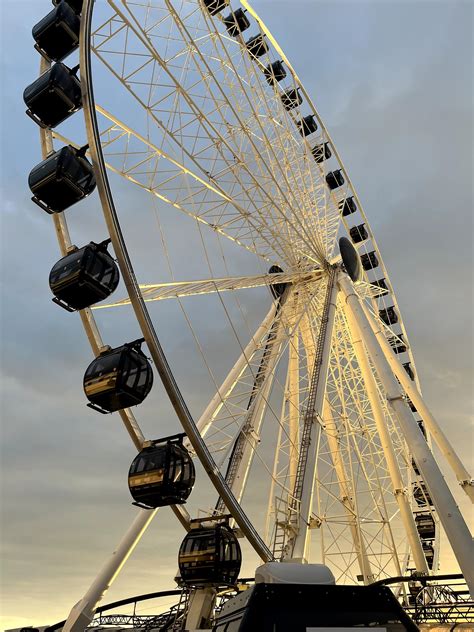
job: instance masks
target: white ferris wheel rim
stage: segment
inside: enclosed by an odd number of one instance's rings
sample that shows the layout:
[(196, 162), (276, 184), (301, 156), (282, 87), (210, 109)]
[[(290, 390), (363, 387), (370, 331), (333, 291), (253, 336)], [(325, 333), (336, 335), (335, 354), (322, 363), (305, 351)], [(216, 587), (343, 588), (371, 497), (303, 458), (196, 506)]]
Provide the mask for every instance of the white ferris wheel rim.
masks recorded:
[[(341, 169), (346, 177), (351, 192), (358, 203), (358, 207), (361, 215), (365, 222), (370, 234), (374, 249), (379, 253), (363, 211), (360, 202), (344, 167), (341, 162), (333, 144), (319, 116), (294, 71), (278, 45), (256, 13), (245, 0), (241, 3), (257, 21), (261, 30), (265, 33), (277, 52), (281, 55), (291, 72), (295, 81), (299, 85), (320, 125), (330, 142)], [(99, 332), (96, 328), (92, 314), (89, 310), (84, 310), (81, 316), (93, 348), (96, 353), (102, 345)], [(138, 447), (144, 438), (140, 431), (133, 414), (129, 411), (122, 411), (121, 414), (136, 446)], [(56, 228), (62, 241), (62, 250), (65, 252), (70, 241), (68, 237), (66, 220), (62, 216), (58, 217), (55, 216), (54, 220), (56, 224)], [(258, 544), (258, 534), (251, 534), (247, 524), (248, 537), (253, 538), (262, 557), (267, 556), (268, 558), (268, 553)], [(232, 513), (236, 513), (245, 525), (245, 515), (234, 506)], [(225, 481), (223, 487), (221, 484), (221, 490), (227, 497), (228, 502), (233, 503), (229, 494), (230, 490), (225, 490)], [(183, 512), (178, 512), (182, 522), (186, 523), (186, 517)], [(141, 297), (141, 293), (137, 285), (135, 288), (136, 298)], [(207, 467), (212, 470), (213, 464), (212, 460), (207, 459)], [(391, 294), (394, 306), (398, 305), (392, 289)], [(380, 266), (385, 275), (388, 279), (383, 263), (380, 258)], [(399, 322), (403, 333), (406, 337), (406, 333), (402, 322)], [(410, 361), (414, 364), (410, 349), (408, 349)], [(146, 320), (146, 307), (141, 317)], [(97, 149), (101, 152), (100, 143), (96, 141)], [(90, 116), (95, 116), (95, 109), (93, 114), (89, 111)], [(113, 200), (109, 200), (108, 203), (113, 205)], [(206, 456), (201, 457), (206, 463)], [(192, 433), (192, 428), (188, 427), (188, 430)], [(133, 269), (130, 269), (131, 273), (133, 278)], [(102, 195), (107, 195), (106, 190)], [(199, 443), (199, 437), (195, 438)], [(92, 4), (92, 2), (86, 4)], [(85, 109), (87, 111), (87, 105)]]

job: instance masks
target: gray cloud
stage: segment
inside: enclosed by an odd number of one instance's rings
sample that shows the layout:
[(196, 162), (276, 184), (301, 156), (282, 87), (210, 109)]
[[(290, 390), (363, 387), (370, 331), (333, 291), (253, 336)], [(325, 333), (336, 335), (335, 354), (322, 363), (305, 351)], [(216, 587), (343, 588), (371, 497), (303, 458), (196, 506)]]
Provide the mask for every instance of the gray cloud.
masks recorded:
[[(255, 3), (292, 61), (330, 130), (361, 197), (387, 264), (410, 334), (425, 395), (465, 461), (473, 465), (471, 444), (466, 439), (472, 412), (472, 52), (472, 6), (468, 3), (357, 3), (263, 2)], [(53, 262), (59, 257), (50, 219), (30, 203), (25, 176), (39, 158), (36, 128), (22, 113), (21, 90), (36, 75), (37, 58), (31, 47), (30, 26), (48, 9), (35, 2), (4, 4), (1, 68), (3, 77), (2, 232), (2, 458), (3, 480), (1, 541), (4, 550), (3, 611), (6, 617), (23, 616), (21, 623), (39, 624), (61, 619), (83, 592), (134, 516), (124, 478), (134, 452), (117, 416), (101, 418), (86, 408), (81, 383), (91, 355), (77, 316), (66, 314), (51, 303), (46, 277)], [(160, 512), (106, 599), (170, 587), (181, 532), (169, 510)], [(177, 306), (161, 304), (152, 308), (180, 383), (195, 415), (204, 407), (210, 382), (197, 362), (188, 362), (193, 344)], [(193, 319), (218, 375), (224, 374), (238, 351), (237, 343), (223, 344), (228, 334), (219, 305), (211, 299), (193, 302)], [(140, 410), (140, 420), (150, 437), (175, 431), (177, 424), (159, 384)], [(106, 234), (95, 197), (69, 212), (76, 242)], [(181, 238), (187, 222), (170, 214), (162, 219), (176, 248), (173, 255), (177, 274), (186, 275), (201, 254)], [(110, 315), (97, 315), (110, 344), (140, 336), (129, 310)], [(141, 198), (138, 192), (120, 188), (129, 240), (134, 249), (134, 223)], [(158, 247), (139, 271), (146, 281), (168, 278), (165, 261)], [(264, 296), (245, 294), (249, 317), (256, 324)], [(200, 503), (212, 502), (213, 495), (200, 476)], [(235, 270), (255, 269), (240, 254)]]

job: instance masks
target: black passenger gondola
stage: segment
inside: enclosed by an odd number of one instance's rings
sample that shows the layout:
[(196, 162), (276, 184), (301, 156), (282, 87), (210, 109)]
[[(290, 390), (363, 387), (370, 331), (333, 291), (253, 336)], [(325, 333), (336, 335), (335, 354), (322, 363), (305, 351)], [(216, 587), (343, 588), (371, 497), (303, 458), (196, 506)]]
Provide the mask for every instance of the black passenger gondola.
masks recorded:
[(226, 27), (228, 34), (232, 37), (236, 37), (250, 27), (250, 22), (247, 17), (243, 9), (240, 8), (223, 18), (223, 22)]
[(80, 82), (75, 75), (79, 67), (70, 69), (61, 62), (57, 62), (24, 90), (23, 97), (28, 109), (26, 113), (42, 128), (53, 128), (70, 116), (82, 107), (82, 99)]
[(87, 147), (76, 149), (69, 145), (53, 153), (33, 168), (29, 175), (28, 182), (30, 189), (33, 194), (32, 200), (48, 213), (57, 213), (63, 211), (90, 194), (96, 188), (96, 182), (92, 165), (84, 156)]
[(361, 254), (361, 261), (363, 268), (367, 271), (376, 268), (379, 264), (375, 251), (370, 251), (372, 252)]
[(425, 439), (427, 438), (426, 431), (423, 420), (421, 420), (417, 422), (418, 424), (418, 426)]
[(432, 513), (422, 513), (416, 515), (415, 520), (417, 530), (420, 536), (424, 539), (430, 540), (435, 538), (435, 522)]
[(403, 363), (403, 365), (406, 372), (412, 381), (415, 379), (415, 375), (410, 362)]
[(189, 452), (183, 445), (183, 433), (150, 442), (150, 445), (143, 448), (134, 459), (129, 470), (128, 481), (130, 492), (136, 504), (148, 508), (152, 508), (185, 503), (192, 490), (195, 480), (195, 468)]
[(69, 311), (80, 310), (90, 306), (110, 296), (115, 290), (119, 282), (119, 272), (118, 267), (111, 255), (107, 251), (107, 247), (110, 242), (110, 238), (98, 244), (91, 242), (82, 248), (73, 250), (55, 264), (51, 270), (49, 277), (49, 285), (54, 296), (53, 301)]
[(328, 159), (332, 156), (331, 150), (328, 142), (316, 145), (312, 149), (312, 153), (316, 162), (319, 164)]
[(347, 216), (357, 211), (357, 207), (353, 196), (351, 196), (339, 202), (339, 209), (343, 216)]
[(285, 110), (289, 111), (302, 104), (303, 100), (301, 95), (299, 92), (299, 88), (291, 88), (281, 93), (280, 98)]
[(388, 292), (388, 288), (386, 284), (385, 278), (384, 278), (371, 282), (371, 285), (380, 290), (378, 293), (373, 295), (373, 298), (378, 298), (387, 294)]
[(84, 0), (53, 0), (53, 5), (57, 5), (61, 2), (66, 2), (74, 11), (77, 15), (80, 15), (82, 11), (83, 1)]
[(428, 505), (430, 506), (433, 504), (431, 498), (424, 482), (416, 481), (413, 486), (413, 496), (418, 506), (421, 507)]
[(57, 4), (58, 5), (33, 27), (32, 32), (33, 37), (36, 43), (35, 47), (37, 51), (49, 60), (56, 61), (60, 61), (76, 49), (79, 43), (80, 19), (68, 3), (63, 1)]
[(403, 334), (399, 334), (398, 336), (394, 336), (389, 338), (388, 340), (395, 354), (398, 354), (406, 352), (407, 348), (406, 344), (404, 342), (403, 338), (404, 338)]
[(317, 131), (318, 127), (316, 119), (314, 115), (309, 115), (302, 118), (297, 124), (301, 135), (305, 137), (308, 136)]
[(359, 243), (368, 239), (368, 233), (364, 223), (353, 227), (350, 230), (350, 237), (354, 243)]
[(393, 306), (392, 306), (379, 310), (379, 315), (381, 319), (385, 324), (389, 326), (398, 322), (398, 316)]
[(196, 529), (192, 527), (185, 537), (180, 547), (178, 559), (180, 575), (184, 584), (194, 587), (212, 586), (217, 587), (235, 585), (240, 571), (241, 563), (241, 549), (235, 534), (227, 524), (220, 524), (210, 527), (204, 527), (199, 524)]
[(434, 563), (434, 549), (433, 545), (429, 542), (422, 542), (423, 553), (424, 552), (428, 567), (432, 570)]
[(85, 393), (90, 402), (88, 406), (102, 413), (113, 412), (128, 407), (140, 404), (146, 397), (150, 391), (153, 383), (153, 374), (151, 366), (141, 349), (141, 344), (145, 342), (143, 338), (113, 349), (108, 349), (95, 358), (86, 370), (83, 383)]
[[(273, 283), (270, 287), (273, 296), (277, 301), (281, 298), (284, 293), (288, 283)], [(278, 265), (272, 265), (269, 270), (269, 274), (273, 274), (282, 273), (283, 271)]]
[(248, 39), (245, 43), (245, 45), (250, 55), (257, 58), (263, 56), (268, 50), (268, 46), (262, 34), (259, 34)]
[(343, 185), (345, 181), (341, 170), (340, 169), (330, 172), (326, 175), (326, 182), (330, 190), (334, 190), (339, 187)]
[(225, 8), (230, 4), (230, 0), (202, 0), (205, 6), (210, 14), (211, 15), (215, 15)]
[(266, 66), (264, 73), (268, 83), (272, 85), (283, 80), (287, 75), (286, 71), (281, 60), (278, 60)]

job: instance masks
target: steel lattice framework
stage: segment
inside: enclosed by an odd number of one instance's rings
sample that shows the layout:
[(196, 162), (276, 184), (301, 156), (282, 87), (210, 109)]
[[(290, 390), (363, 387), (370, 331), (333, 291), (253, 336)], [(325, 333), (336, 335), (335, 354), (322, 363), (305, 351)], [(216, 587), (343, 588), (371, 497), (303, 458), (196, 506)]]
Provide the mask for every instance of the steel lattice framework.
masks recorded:
[[(455, 549), (455, 540), (465, 541), (465, 526), (448, 490), (443, 488), (430, 449), (432, 436), (450, 462), (466, 492), (473, 497), (471, 480), (422, 399), (412, 353), (390, 280), (360, 202), (326, 128), (292, 66), (265, 25), (246, 0), (240, 2), (251, 22), (250, 34), (259, 40), (259, 52), (241, 31), (229, 31), (220, 11), (212, 15), (202, 0), (108, 1), (96, 8), (92, 22), (93, 0), (84, 0), (81, 28), (80, 71), (89, 151), (108, 228), (128, 295), (94, 308), (104, 318), (109, 308), (133, 309), (159, 373), (196, 458), (200, 459), (219, 496), (210, 514), (228, 512), (262, 560), (318, 560), (330, 566), (339, 582), (370, 582), (411, 569), (424, 574), (438, 567), (440, 517)], [(181, 213), (202, 241), (205, 275), (176, 280), (138, 279), (122, 228), (107, 171), (120, 188), (130, 184), (158, 217), (157, 209)], [(195, 423), (165, 356), (146, 305), (167, 299), (178, 302), (215, 388), (208, 405)], [(191, 304), (201, 296), (220, 301), (229, 329), (238, 340), (239, 353), (226, 377), (216, 379), (206, 346), (193, 324)], [(108, 564), (72, 615), (65, 629), (73, 629), (80, 617), (90, 618), (97, 602), (156, 512), (141, 511), (124, 539), (120, 554)], [(344, 271), (336, 242), (341, 236), (349, 234), (364, 266), (355, 286)], [(250, 291), (259, 292), (269, 311), (255, 331), (250, 327), (238, 296)], [(95, 354), (104, 346), (93, 311), (85, 308), (80, 315)], [(43, 157), (51, 153), (53, 140), (79, 147), (73, 131), (42, 131)], [(119, 411), (137, 449), (146, 441), (131, 410)], [(72, 246), (65, 215), (53, 216), (63, 255)], [(232, 259), (245, 255), (253, 266), (254, 274), (230, 274)], [(171, 248), (159, 219), (155, 237), (171, 265)], [(214, 273), (212, 248), (223, 258), (225, 274)], [(432, 521), (434, 531), (427, 539), (418, 524), (420, 517)], [(173, 509), (186, 529), (190, 515), (181, 507)], [(268, 507), (263, 520), (256, 520), (255, 504)], [(229, 308), (222, 295), (233, 297), (241, 315)], [(278, 80), (273, 69), (280, 61), (286, 74)], [(238, 7), (224, 2), (229, 11)]]

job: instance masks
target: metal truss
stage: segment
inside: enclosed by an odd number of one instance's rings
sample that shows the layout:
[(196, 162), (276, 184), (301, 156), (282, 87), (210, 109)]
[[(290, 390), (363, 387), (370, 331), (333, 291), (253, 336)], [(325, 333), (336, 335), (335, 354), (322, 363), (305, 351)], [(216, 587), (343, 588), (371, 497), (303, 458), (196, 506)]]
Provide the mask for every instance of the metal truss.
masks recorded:
[[(235, 38), (226, 31), (221, 15), (211, 16), (200, 0), (109, 1), (96, 10), (95, 22), (91, 23), (93, 0), (84, 0), (85, 27), (81, 31), (81, 78), (88, 139), (106, 222), (129, 296), (95, 308), (107, 316), (107, 308), (131, 304), (159, 373), (195, 456), (200, 459), (218, 494), (217, 507), (203, 508), (206, 513), (228, 510), (261, 559), (293, 559), (322, 562), (331, 567), (339, 583), (370, 582), (404, 572), (413, 565), (422, 574), (437, 567), (439, 538), (438, 513), (406, 436), (408, 406), (427, 417), (426, 423), (444, 448), (465, 490), (472, 495), (472, 481), (423, 405), (416, 370), (411, 385), (402, 380), (401, 405), (387, 400), (387, 379), (372, 355), (367, 355), (367, 332), (362, 339), (345, 302), (338, 293), (341, 266), (336, 240), (357, 222), (364, 222), (368, 236), (355, 246), (361, 255), (374, 255), (378, 265), (366, 267), (354, 296), (372, 318), (386, 356), (395, 347), (403, 347), (403, 359), (415, 367), (410, 347), (390, 281), (362, 206), (331, 139), (294, 69), (262, 21), (246, 0), (241, 3), (251, 17), (253, 30), (269, 44), (263, 58), (251, 54), (241, 33)], [(203, 256), (210, 274), (166, 282), (139, 282), (124, 237), (108, 174), (114, 174), (148, 195), (149, 202), (186, 215), (202, 238), (201, 227), (223, 250), (220, 239), (229, 246), (224, 261), (244, 254), (260, 264), (278, 264), (279, 273), (214, 275), (205, 244)], [(181, 308), (215, 387), (207, 406), (196, 424), (161, 346), (145, 302), (155, 302), (172, 298)], [(204, 345), (192, 326), (192, 307), (187, 311), (180, 299), (194, 296), (220, 299), (231, 332), (237, 338), (241, 353), (226, 376), (214, 377)], [(249, 341), (239, 331), (221, 295), (232, 297), (246, 319), (238, 294), (267, 286), (268, 313)], [(64, 630), (74, 630), (84, 623), (123, 564), (142, 531), (135, 525), (134, 534), (124, 541), (122, 557), (100, 574)], [(103, 344), (91, 309), (80, 313), (95, 355)], [(145, 438), (130, 411), (120, 413), (137, 449)], [(268, 79), (268, 65), (282, 59), (288, 71), (284, 85)], [(54, 218), (63, 255), (71, 245), (66, 221)], [(314, 160), (314, 147), (329, 142), (333, 153), (331, 165)], [(424, 539), (416, 522), (418, 515), (433, 517), (434, 536)], [(342, 173), (345, 181), (334, 191), (328, 184), (329, 169)], [(286, 108), (284, 94), (293, 89), (305, 98)], [(311, 135), (304, 134), (303, 120), (310, 115), (319, 126)], [(357, 207), (349, 219), (342, 211), (346, 199), (353, 198)], [(273, 300), (275, 284), (285, 284), (284, 300)], [(43, 156), (52, 150), (51, 136), (43, 132)], [(387, 323), (383, 313), (393, 306), (399, 317)], [(414, 418), (426, 436), (426, 450), (431, 440), (423, 419)], [(138, 227), (148, 210), (139, 208), (136, 222)], [(190, 517), (174, 508), (185, 527)], [(55, 139), (78, 145), (56, 131)], [(94, 104), (94, 86), (102, 106)]]

